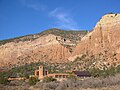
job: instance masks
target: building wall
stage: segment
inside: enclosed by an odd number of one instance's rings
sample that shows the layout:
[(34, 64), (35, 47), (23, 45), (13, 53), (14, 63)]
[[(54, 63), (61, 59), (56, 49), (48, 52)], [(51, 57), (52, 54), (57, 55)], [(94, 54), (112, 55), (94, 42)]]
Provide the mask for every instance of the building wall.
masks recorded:
[[(59, 73), (49, 74), (47, 70), (45, 70), (43, 66), (39, 66), (39, 70), (36, 70), (35, 72), (35, 76), (36, 76), (40, 79), (42, 79), (47, 76), (50, 77), (52, 77), (58, 79), (63, 79), (67, 78), (70, 74), (63, 73)], [(87, 76), (91, 74), (87, 71), (74, 71), (73, 74), (74, 76), (79, 77), (89, 77)]]
[(43, 66), (39, 66), (39, 79), (43, 78), (44, 74), (44, 67)]
[(69, 74), (59, 73), (52, 74), (48, 74), (48, 73), (47, 69), (46, 71), (43, 66), (39, 66), (39, 69), (37, 70), (35, 70), (35, 76), (36, 76), (40, 79), (42, 79), (47, 76), (50, 77), (57, 78), (61, 79), (59, 78), (66, 78), (70, 75)]

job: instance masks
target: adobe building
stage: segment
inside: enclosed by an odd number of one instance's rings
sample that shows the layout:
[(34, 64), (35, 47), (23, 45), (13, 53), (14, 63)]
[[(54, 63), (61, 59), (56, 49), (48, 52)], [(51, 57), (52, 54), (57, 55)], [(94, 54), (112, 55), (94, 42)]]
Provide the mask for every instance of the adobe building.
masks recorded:
[(91, 77), (91, 73), (88, 71), (72, 71), (74, 74), (75, 75), (78, 77)]
[(35, 70), (35, 76), (39, 78), (39, 79), (43, 79), (45, 77), (52, 77), (58, 79), (56, 80), (65, 79), (69, 76), (69, 74), (63, 73), (59, 73), (49, 74), (47, 70), (41, 65), (40, 65), (38, 70)]
[[(47, 70), (41, 65), (40, 65), (38, 70), (35, 70), (35, 76), (39, 78), (39, 79), (43, 79), (45, 77), (52, 77), (57, 79), (58, 80), (64, 80), (70, 76), (70, 74), (62, 73), (57, 73), (49, 74)], [(72, 71), (73, 74), (71, 74), (77, 77), (90, 77), (91, 75), (89, 71)]]
[(48, 75), (48, 71), (46, 70), (45, 69), (42, 65), (40, 65), (38, 70), (35, 70), (35, 76), (36, 76), (40, 79), (41, 79)]

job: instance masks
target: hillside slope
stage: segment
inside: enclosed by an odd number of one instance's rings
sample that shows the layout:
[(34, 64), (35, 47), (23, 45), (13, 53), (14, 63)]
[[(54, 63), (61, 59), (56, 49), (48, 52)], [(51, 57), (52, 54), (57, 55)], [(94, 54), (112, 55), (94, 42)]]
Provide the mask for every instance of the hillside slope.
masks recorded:
[(47, 30), (41, 33), (21, 37), (13, 38), (15, 39), (4, 40), (0, 42), (1, 46), (0, 47), (0, 67), (9, 66), (13, 67), (14, 66), (22, 65), (28, 63), (41, 61), (42, 62), (59, 62), (59, 63), (63, 62), (67, 62), (67, 58), (70, 56), (72, 52), (74, 47), (75, 47), (77, 42), (88, 32), (86, 31), (67, 31), (56, 29), (49, 29), (51, 30)]
[(116, 66), (120, 64), (120, 14), (106, 14), (108, 15), (104, 15), (96, 25), (92, 32), (89, 33), (82, 38), (82, 39), (77, 45), (73, 53), (73, 56), (77, 56), (75, 57), (85, 54), (89, 57), (94, 56), (94, 59), (96, 59), (93, 64), (95, 64), (95, 67), (105, 67)]
[(23, 42), (28, 41), (32, 41), (36, 39), (41, 37), (42, 36), (52, 34), (56, 36), (60, 36), (60, 37), (69, 39), (74, 42), (79, 41), (83, 36), (87, 34), (87, 31), (83, 30), (78, 31), (72, 30), (63, 30), (55, 28), (51, 28), (53, 29), (49, 29), (44, 31), (40, 33), (27, 35), (19, 37), (8, 39), (4, 40), (0, 40), (0, 45), (3, 45), (10, 42), (18, 42), (22, 41)]

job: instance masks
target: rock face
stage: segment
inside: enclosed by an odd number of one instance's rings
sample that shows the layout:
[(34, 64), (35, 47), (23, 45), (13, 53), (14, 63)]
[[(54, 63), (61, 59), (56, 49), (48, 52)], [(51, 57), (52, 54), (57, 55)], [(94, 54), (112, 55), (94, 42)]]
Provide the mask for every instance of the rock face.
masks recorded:
[(63, 62), (63, 60), (66, 60), (68, 56), (70, 56), (71, 53), (69, 51), (69, 49), (68, 49), (62, 45), (56, 40), (56, 36), (49, 34), (51, 35), (43, 36), (33, 41), (29, 41), (16, 43), (13, 42), (5, 44), (5, 45), (0, 46), (0, 66), (4, 65), (8, 65), (13, 64), (11, 65), (19, 64), (17, 65), (22, 64), (34, 62), (37, 62), (43, 60), (41, 61), (57, 62)]
[(41, 34), (31, 35), (19, 38), (12, 40), (2, 42), (2, 45), (0, 42), (0, 67), (7, 66), (22, 65), (28, 63), (41, 61), (46, 62), (50, 62), (55, 63), (53, 62), (61, 63), (70, 61), (74, 61), (76, 57), (80, 57), (82, 55), (87, 55), (87, 57), (95, 56), (94, 57), (94, 63), (95, 67), (101, 67), (101, 65), (108, 67), (111, 66), (116, 66), (120, 64), (120, 14), (106, 14), (108, 15), (104, 15), (96, 25), (92, 31), (88, 33), (86, 32), (80, 32), (70, 31), (66, 33), (67, 32), (56, 30), (58, 29), (53, 30), (49, 30)]
[(73, 53), (73, 56), (84, 54), (89, 55), (87, 56), (93, 55), (97, 58), (100, 58), (98, 59), (100, 60), (96, 61), (97, 65), (104, 63), (106, 67), (107, 66), (111, 66), (111, 65), (115, 66), (119, 64), (120, 64), (120, 14), (106, 14), (108, 15), (104, 15), (96, 25), (94, 29), (89, 33), (82, 38), (82, 39), (76, 47)]
[[(74, 39), (79, 39), (85, 35), (87, 31), (83, 32), (76, 31), (76, 35), (77, 36), (72, 35), (71, 33), (75, 33), (75, 32), (69, 32), (53, 29), (55, 30), (49, 30), (44, 32), (40, 34), (32, 35), (27, 36), (14, 39), (12, 39), (4, 41), (1, 42), (0, 51), (0, 67), (8, 66), (11, 67), (18, 65), (23, 65), (27, 63), (30, 64), (28, 63), (35, 62), (33, 63), (41, 61), (42, 62), (49, 62), (56, 63), (54, 62), (60, 63), (67, 62), (69, 56), (71, 55), (72, 51), (72, 47), (76, 46), (77, 40), (71, 40), (72, 37), (76, 37)], [(64, 35), (66, 36), (64, 39)], [(58, 34), (60, 36), (57, 36)], [(62, 32), (62, 36), (61, 34)], [(67, 32), (67, 36), (66, 34)], [(56, 33), (57, 35), (55, 35)], [(71, 37), (68, 37), (69, 36)]]

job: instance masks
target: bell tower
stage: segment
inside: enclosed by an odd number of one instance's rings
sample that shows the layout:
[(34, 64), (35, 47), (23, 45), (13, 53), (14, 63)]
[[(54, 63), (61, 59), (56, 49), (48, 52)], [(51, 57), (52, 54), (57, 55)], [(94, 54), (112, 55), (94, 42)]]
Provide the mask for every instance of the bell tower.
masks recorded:
[(43, 78), (44, 76), (44, 68), (41, 64), (39, 67), (39, 79)]

